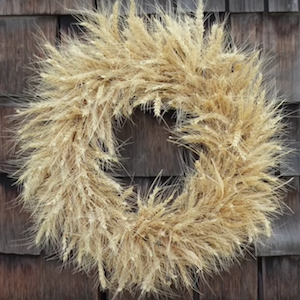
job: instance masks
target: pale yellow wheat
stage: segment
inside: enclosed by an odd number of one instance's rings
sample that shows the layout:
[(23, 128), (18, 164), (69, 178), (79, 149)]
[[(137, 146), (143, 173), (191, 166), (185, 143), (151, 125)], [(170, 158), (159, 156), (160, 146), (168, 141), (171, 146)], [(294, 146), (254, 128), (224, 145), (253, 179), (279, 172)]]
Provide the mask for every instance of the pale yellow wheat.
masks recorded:
[[(271, 235), (270, 219), (279, 208), (281, 182), (273, 173), (284, 151), (280, 137), (283, 127), (275, 96), (267, 96), (262, 81), (262, 63), (257, 50), (243, 51), (227, 45), (228, 37), (223, 24), (214, 24), (205, 36), (202, 6), (200, 3), (195, 18), (179, 13), (157, 11), (157, 17), (137, 16), (133, 1), (129, 15), (120, 19), (117, 4), (111, 9), (94, 12), (83, 11), (81, 24), (86, 32), (84, 38), (65, 38), (63, 44), (57, 48), (47, 43), (43, 47), (46, 57), (40, 61), (39, 78), (32, 92), (35, 99), (18, 112), (17, 117), (20, 121), (17, 137), (23, 159), (17, 174), (20, 183), (24, 186), (21, 194), (24, 205), (31, 212), (35, 225), (36, 244), (43, 245), (50, 242), (56, 245), (62, 259), (66, 261), (71, 257), (81, 268), (87, 271), (97, 268), (102, 289), (109, 288), (119, 291), (126, 289), (157, 293), (168, 290), (170, 286), (194, 288), (194, 273), (205, 275), (226, 268), (240, 257), (251, 243), (258, 243), (262, 237)], [(135, 108), (153, 107), (156, 116), (169, 109), (177, 111), (177, 123), (172, 132), (173, 141), (195, 152), (199, 157), (194, 168), (184, 179), (184, 188), (178, 197), (162, 198), (162, 187), (157, 187), (144, 198), (140, 194), (136, 195), (131, 187), (125, 188), (104, 170), (119, 163), (118, 145), (112, 130), (121, 118), (131, 116)]]

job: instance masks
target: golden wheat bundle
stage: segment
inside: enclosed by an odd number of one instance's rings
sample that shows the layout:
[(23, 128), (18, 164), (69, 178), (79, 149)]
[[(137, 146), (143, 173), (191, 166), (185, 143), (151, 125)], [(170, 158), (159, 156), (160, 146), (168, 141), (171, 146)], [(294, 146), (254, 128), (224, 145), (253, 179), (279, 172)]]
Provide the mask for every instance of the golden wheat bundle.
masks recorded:
[[(276, 108), (276, 101), (266, 96), (258, 51), (245, 51), (228, 44), (223, 24), (215, 23), (205, 35), (202, 5), (200, 3), (194, 17), (184, 14), (157, 10), (156, 17), (136, 14), (136, 6), (132, 1), (129, 15), (120, 19), (118, 2), (110, 9), (93, 12), (84, 12), (80, 25), (85, 28), (84, 38), (66, 38), (62, 46), (55, 47), (47, 43), (43, 47), (47, 57), (40, 62), (39, 82), (34, 89), (35, 100), (19, 111), (17, 117), (21, 120), (17, 137), (23, 158), (18, 173), (19, 183), (23, 185), (22, 201), (32, 214), (35, 225), (36, 243), (41, 245), (50, 242), (57, 247), (64, 262), (70, 259), (87, 272), (97, 267), (101, 286), (119, 291), (137, 289), (141, 291), (158, 293), (167, 290), (171, 286), (193, 288), (195, 272), (201, 275), (219, 271), (238, 259), (250, 245), (271, 234), (270, 219), (280, 206), (279, 191), (281, 183), (272, 171), (278, 164), (282, 151), (281, 141), (278, 136), (282, 129), (281, 117)], [(176, 143), (193, 151), (200, 158), (195, 161), (194, 169), (185, 177), (183, 191), (177, 196), (171, 195), (166, 199), (161, 197), (162, 187), (158, 186), (144, 198), (130, 187), (125, 187), (119, 183), (106, 170), (121, 162), (113, 129), (121, 118), (129, 118), (137, 107), (152, 107), (157, 118), (170, 109), (178, 112), (176, 125), (172, 130)]]

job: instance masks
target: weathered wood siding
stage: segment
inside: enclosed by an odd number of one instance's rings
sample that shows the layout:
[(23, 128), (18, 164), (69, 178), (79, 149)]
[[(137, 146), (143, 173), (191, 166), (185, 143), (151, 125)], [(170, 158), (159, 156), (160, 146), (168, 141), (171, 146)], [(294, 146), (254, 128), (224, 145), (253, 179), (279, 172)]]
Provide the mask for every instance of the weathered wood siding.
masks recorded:
[[(280, 175), (291, 180), (285, 201), (291, 210), (286, 209), (285, 215), (278, 218), (274, 224), (274, 237), (268, 241), (268, 247), (253, 249), (240, 265), (233, 266), (230, 271), (199, 281), (200, 294), (193, 294), (194, 300), (247, 300), (300, 299), (300, 182), (300, 156), (299, 152), (300, 132), (299, 114), (300, 92), (300, 29), (299, 0), (205, 0), (205, 9), (212, 17), (207, 19), (222, 18), (229, 12), (228, 23), (236, 43), (244, 45), (257, 46), (270, 58), (266, 71), (273, 84), (270, 90), (275, 88), (287, 102), (285, 109), (287, 113), (286, 122), (288, 129), (286, 143), (295, 149), (288, 162), (280, 167)], [(78, 273), (73, 275), (72, 268), (61, 269), (61, 263), (54, 259), (47, 259), (47, 254), (37, 249), (29, 238), (30, 218), (15, 201), (18, 191), (5, 172), (5, 166), (16, 150), (11, 147), (11, 125), (7, 116), (13, 114), (12, 96), (22, 102), (28, 83), (28, 78), (33, 74), (31, 62), (34, 55), (42, 55), (37, 47), (35, 36), (43, 33), (45, 37), (54, 43), (63, 43), (63, 34), (71, 34), (76, 31), (75, 19), (70, 14), (70, 9), (77, 7), (96, 7), (113, 0), (31, 0), (0, 0), (0, 166), (0, 245), (0, 300), (80, 299), (95, 300), (112, 298), (111, 293), (101, 293), (96, 286), (96, 277)], [(158, 122), (150, 112), (145, 114), (138, 112), (133, 116), (133, 122), (127, 121), (116, 133), (121, 145), (121, 152), (126, 170), (117, 170), (118, 176), (128, 183), (133, 183), (146, 192), (157, 175), (162, 169), (162, 181), (170, 184), (185, 174), (183, 160), (189, 165), (189, 157), (185, 152), (167, 141), (169, 136), (168, 128), (175, 122), (172, 113), (165, 116), (165, 120)], [(193, 13), (196, 0), (158, 0), (165, 7), (171, 4), (178, 8)], [(154, 0), (142, 0), (141, 6), (149, 14), (153, 13)], [(116, 299), (123, 300), (137, 299), (133, 295), (125, 294)], [(188, 299), (187, 292), (181, 291), (175, 299)], [(122, 13), (126, 13), (129, 1), (123, 0), (124, 8)]]

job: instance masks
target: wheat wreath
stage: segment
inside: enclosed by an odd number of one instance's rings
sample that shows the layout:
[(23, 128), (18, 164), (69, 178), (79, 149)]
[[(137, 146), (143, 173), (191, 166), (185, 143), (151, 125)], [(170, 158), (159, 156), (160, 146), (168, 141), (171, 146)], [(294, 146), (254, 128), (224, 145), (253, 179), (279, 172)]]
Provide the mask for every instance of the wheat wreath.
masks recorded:
[[(23, 188), (21, 198), (26, 208), (32, 213), (36, 243), (43, 246), (50, 241), (57, 249), (63, 261), (72, 260), (80, 268), (88, 272), (97, 267), (101, 288), (159, 293), (168, 290), (169, 286), (195, 288), (194, 274), (205, 275), (224, 269), (243, 255), (248, 246), (271, 234), (270, 220), (280, 206), (280, 179), (273, 174), (282, 153), (282, 142), (279, 136), (283, 128), (281, 115), (276, 107), (276, 97), (268, 96), (263, 85), (262, 61), (257, 50), (245, 51), (228, 42), (223, 23), (215, 23), (207, 34), (204, 29), (203, 8), (199, 3), (195, 16), (159, 10), (152, 17), (137, 14), (137, 7), (132, 0), (128, 16), (120, 18), (118, 2), (110, 9), (83, 12), (80, 23), (85, 37), (64, 37), (64, 42), (56, 47), (47, 42), (43, 47), (46, 58), (40, 61), (39, 79), (33, 91), (34, 99), (18, 111), (17, 117), (20, 121), (17, 137), (22, 158), (17, 175)], [(183, 179), (184, 185), (181, 194), (162, 199), (162, 187), (158, 185), (145, 197), (120, 183), (108, 171), (121, 161), (113, 129), (123, 118), (129, 118), (137, 107), (152, 108), (157, 118), (170, 109), (177, 111), (177, 120), (171, 134), (178, 145), (188, 148), (198, 156), (193, 169)]]

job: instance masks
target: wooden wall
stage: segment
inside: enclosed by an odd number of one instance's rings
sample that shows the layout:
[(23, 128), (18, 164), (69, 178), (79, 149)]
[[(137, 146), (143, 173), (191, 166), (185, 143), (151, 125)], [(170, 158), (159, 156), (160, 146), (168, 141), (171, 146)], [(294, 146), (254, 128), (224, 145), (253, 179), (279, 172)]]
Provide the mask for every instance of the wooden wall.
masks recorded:
[[(206, 11), (222, 18), (226, 12), (230, 12), (228, 23), (236, 43), (258, 45), (271, 59), (267, 71), (271, 80), (278, 79), (274, 86), (287, 101), (286, 107), (289, 130), (287, 135), (288, 143), (297, 151), (289, 157), (289, 163), (280, 167), (280, 174), (291, 180), (285, 202), (290, 208), (283, 217), (278, 218), (274, 225), (274, 237), (269, 241), (267, 247), (255, 249), (238, 265), (234, 266), (228, 273), (223, 273), (198, 284), (202, 294), (193, 294), (194, 299), (221, 300), (269, 300), (300, 299), (300, 155), (298, 151), (300, 135), (299, 113), (300, 91), (300, 20), (298, 0), (206, 0)], [(0, 300), (43, 299), (53, 300), (80, 299), (95, 300), (112, 298), (110, 293), (102, 293), (97, 288), (95, 278), (78, 273), (74, 274), (71, 268), (62, 269), (60, 263), (32, 245), (29, 239), (30, 218), (14, 202), (18, 192), (2, 168), (0, 174)], [(9, 124), (7, 117), (15, 111), (11, 99), (16, 98), (22, 101), (22, 95), (26, 89), (28, 77), (32, 74), (29, 63), (34, 55), (42, 55), (36, 45), (35, 35), (42, 33), (54, 43), (61, 43), (61, 32), (70, 33), (76, 27), (68, 9), (76, 8), (76, 3), (86, 7), (97, 7), (100, 0), (0, 0), (0, 164), (5, 165), (14, 152), (10, 142)], [(162, 180), (170, 182), (185, 173), (182, 167), (182, 150), (167, 142), (168, 134), (167, 127), (173, 124), (172, 114), (167, 115), (164, 122), (158, 123), (151, 114), (137, 112), (134, 118), (134, 124), (127, 123), (117, 134), (121, 141), (130, 141), (123, 148), (122, 153), (127, 171), (119, 170), (119, 175), (126, 182), (133, 182), (143, 189), (148, 188), (159, 171), (163, 169)], [(194, 0), (176, 0), (174, 5), (188, 11), (195, 11)], [(149, 1), (143, 0), (143, 7), (149, 13), (153, 12)], [(187, 299), (188, 295), (181, 291), (175, 299)], [(136, 299), (131, 295), (125, 294), (117, 299)], [(163, 5), (170, 1), (160, 0)]]

